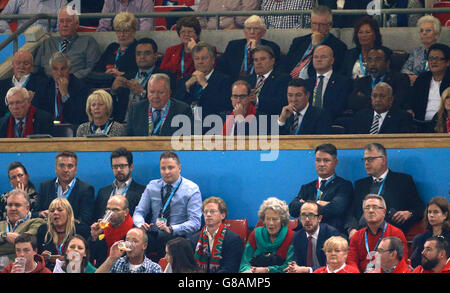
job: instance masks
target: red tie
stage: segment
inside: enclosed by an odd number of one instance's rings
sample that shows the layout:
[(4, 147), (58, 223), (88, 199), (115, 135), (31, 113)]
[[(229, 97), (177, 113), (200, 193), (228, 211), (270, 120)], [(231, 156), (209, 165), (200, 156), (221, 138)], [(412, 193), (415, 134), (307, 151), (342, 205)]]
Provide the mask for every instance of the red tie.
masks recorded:
[(23, 120), (20, 120), (18, 124), (18, 137), (23, 137), (22, 133), (23, 131)]
[(56, 118), (56, 112), (55, 115), (55, 120), (60, 121), (62, 124), (63, 120), (62, 115), (63, 117), (62, 108), (62, 96), (59, 90), (60, 89), (57, 89), (58, 93), (57, 94), (57, 105), (58, 115)]
[(313, 267), (313, 249), (312, 236), (309, 236), (308, 239), (307, 253), (306, 264), (307, 267)]

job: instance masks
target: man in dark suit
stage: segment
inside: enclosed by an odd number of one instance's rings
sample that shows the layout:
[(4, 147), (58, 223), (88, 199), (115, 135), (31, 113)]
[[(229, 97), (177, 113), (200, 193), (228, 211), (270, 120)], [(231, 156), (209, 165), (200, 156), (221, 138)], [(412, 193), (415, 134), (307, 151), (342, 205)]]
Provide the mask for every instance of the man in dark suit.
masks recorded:
[[(32, 72), (34, 64), (33, 63), (33, 57), (30, 52), (23, 50), (19, 50), (13, 55), (12, 61), (13, 77), (7, 78), (0, 80), (0, 97), (5, 97), (9, 89), (13, 87), (21, 87), (25, 88), (30, 92), (31, 96), (31, 100), (36, 96), (40, 96), (44, 86), (47, 81), (47, 77), (45, 75)], [(8, 110), (3, 102), (4, 101), (0, 101), (0, 116), (3, 116)]]
[(383, 81), (387, 83), (392, 87), (395, 98), (393, 105), (394, 108), (406, 110), (411, 110), (411, 89), (409, 79), (407, 75), (402, 73), (388, 71), (390, 65), (391, 53), (390, 49), (382, 46), (370, 50), (367, 57), (367, 68), (370, 75), (355, 80), (353, 86), (353, 90), (348, 97), (347, 105), (350, 113), (355, 113), (360, 110), (370, 108), (371, 100), (371, 92), (376, 84)]
[(54, 121), (58, 121), (61, 123), (69, 123), (74, 125), (75, 127), (84, 122), (88, 121), (86, 110), (86, 102), (88, 94), (88, 89), (85, 84), (71, 73), (71, 61), (67, 56), (57, 51), (50, 60), (50, 71), (52, 78), (48, 79), (44, 90), (41, 95), (33, 99), (33, 105), (48, 112), (53, 115)]
[[(311, 65), (312, 54), (318, 45), (327, 45), (332, 48), (335, 56), (344, 56), (347, 46), (340, 40), (330, 33), (333, 22), (331, 10), (325, 6), (318, 6), (312, 10), (311, 17), (311, 34), (293, 39), (282, 67), (284, 72), (289, 73), (294, 78), (301, 78), (305, 79), (315, 75), (314, 69)], [(338, 73), (342, 62), (342, 58), (337, 58), (332, 68)]]
[(95, 199), (94, 188), (85, 182), (75, 177), (77, 170), (77, 163), (78, 159), (75, 153), (68, 151), (64, 151), (57, 154), (55, 162), (55, 170), (57, 177), (50, 180), (44, 181), (40, 184), (36, 210), (33, 214), (33, 217), (47, 218), (49, 214), (48, 208), (50, 204), (55, 198), (63, 197), (68, 200), (72, 207), (75, 219), (81, 222), (81, 224), (91, 226)]
[(245, 21), (243, 31), (245, 35), (245, 39), (232, 40), (228, 44), (222, 56), (218, 60), (216, 69), (229, 76), (235, 81), (241, 77), (252, 74), (254, 70), (252, 58), (253, 55), (252, 50), (262, 45), (271, 47), (274, 53), (275, 61), (277, 64), (280, 60), (280, 47), (274, 42), (262, 39), (266, 32), (266, 26), (263, 18), (254, 14)]
[[(151, 135), (162, 136), (172, 136), (176, 131), (178, 135), (189, 135), (192, 133), (193, 115), (190, 106), (182, 102), (175, 99), (171, 99), (170, 78), (165, 74), (152, 74), (148, 82), (148, 87), (147, 100), (142, 101), (135, 104), (131, 107), (126, 130), (127, 136), (147, 136)], [(175, 116), (177, 121), (182, 123), (182, 128), (174, 127), (170, 126)]]
[(177, 89), (176, 98), (190, 105), (194, 114), (194, 122), (200, 126), (196, 128), (202, 131), (194, 134), (200, 135), (205, 134), (210, 128), (202, 125), (205, 117), (212, 114), (218, 115), (232, 108), (229, 97), (231, 93), (231, 81), (228, 76), (214, 69), (215, 57), (215, 52), (213, 47), (208, 44), (200, 41), (192, 50), (192, 54), (194, 63), (195, 71), (190, 75), (180, 80)]
[(112, 170), (115, 178), (113, 184), (104, 187), (99, 190), (96, 198), (94, 210), (94, 220), (102, 218), (104, 214), (109, 198), (114, 195), (122, 195), (126, 197), (128, 201), (128, 206), (129, 212), (132, 216), (135, 208), (138, 204), (142, 194), (145, 190), (145, 186), (138, 183), (131, 177), (131, 173), (134, 167), (133, 162), (133, 153), (124, 148), (119, 148), (112, 152), (110, 157)]
[(409, 133), (413, 132), (413, 123), (411, 114), (400, 109), (391, 108), (395, 98), (392, 95), (392, 89), (390, 85), (384, 82), (379, 82), (374, 88), (371, 95), (372, 109), (364, 109), (356, 113), (350, 126), (350, 132), (357, 134), (378, 134), (401, 133)]
[(39, 134), (52, 134), (53, 120), (50, 114), (35, 107), (31, 105), (31, 97), (29, 92), (25, 88), (19, 87), (13, 87), (6, 93), (6, 100), (10, 113), (5, 114), (0, 120), (0, 137), (7, 138), (24, 138), (28, 135)]
[(288, 105), (283, 107), (278, 120), (278, 124), (280, 128), (279, 134), (284, 135), (320, 134), (327, 134), (331, 133), (331, 118), (328, 112), (322, 109), (309, 105), (309, 101), (310, 93), (308, 89), (308, 83), (302, 79), (293, 79), (288, 83), (287, 95)]
[(310, 104), (316, 107), (326, 109), (330, 114), (333, 120), (343, 113), (346, 108), (347, 97), (351, 90), (351, 80), (337, 73), (333, 69), (333, 65), (335, 60), (332, 48), (326, 45), (320, 45), (314, 50), (313, 59), (313, 66), (316, 72), (316, 76), (311, 76), (308, 80), (311, 92), (313, 93), (310, 97)]
[(294, 249), (293, 261), (289, 263), (288, 267), (284, 270), (289, 273), (311, 273), (318, 268), (326, 265), (327, 262), (323, 247), (324, 242), (329, 238), (333, 236), (339, 236), (339, 232), (331, 226), (321, 222), (322, 220), (321, 206), (316, 201), (307, 201), (302, 206), (300, 216), (301, 226), (297, 227), (292, 242)]
[(301, 206), (307, 201), (315, 201), (321, 206), (323, 218), (323, 222), (328, 224), (343, 232), (346, 211), (351, 202), (353, 194), (353, 188), (352, 183), (336, 175), (335, 170), (338, 162), (337, 155), (337, 150), (335, 146), (331, 144), (322, 144), (315, 148), (315, 168), (318, 175), (318, 179), (302, 186), (298, 194), (289, 205), (289, 212), (292, 217), (299, 217)]
[(375, 143), (371, 143), (365, 147), (364, 155), (365, 169), (369, 176), (355, 182), (355, 190), (352, 205), (349, 211), (345, 227), (349, 234), (350, 239), (356, 231), (365, 225), (362, 208), (362, 202), (366, 195), (371, 194), (377, 194), (383, 197), (387, 205), (386, 216), (386, 220), (391, 224), (401, 229), (406, 234), (411, 226), (422, 219), (423, 213), (425, 208), (423, 203), (417, 192), (416, 186), (412, 177), (407, 174), (391, 171), (387, 166), (387, 153), (385, 149), (381, 144)]
[(260, 46), (252, 51), (253, 57), (254, 73), (242, 79), (248, 82), (252, 87), (251, 101), (255, 106), (257, 110), (268, 115), (277, 115), (286, 103), (286, 92), (288, 84), (291, 78), (288, 74), (278, 72), (274, 70), (275, 60), (275, 56), (273, 50), (267, 46)]
[(158, 49), (156, 42), (150, 38), (141, 38), (136, 45), (136, 62), (138, 69), (138, 71), (131, 74), (135, 78), (128, 79), (123, 76), (117, 76), (114, 81), (111, 87), (111, 94), (113, 98), (113, 116), (115, 120), (121, 122), (126, 120), (127, 111), (131, 108), (131, 105), (147, 98), (147, 83), (151, 75), (157, 73), (165, 73), (170, 77), (171, 89), (174, 92), (176, 88), (176, 80), (173, 74), (165, 70), (160, 69), (157, 65)]

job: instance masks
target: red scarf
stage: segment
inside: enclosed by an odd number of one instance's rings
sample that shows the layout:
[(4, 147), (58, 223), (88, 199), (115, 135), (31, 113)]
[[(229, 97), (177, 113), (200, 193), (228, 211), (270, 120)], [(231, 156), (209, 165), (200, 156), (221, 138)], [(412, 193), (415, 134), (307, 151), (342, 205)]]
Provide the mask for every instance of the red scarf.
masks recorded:
[[(233, 128), (233, 124), (235, 123), (234, 114), (234, 110), (228, 117), (223, 127), (223, 134), (221, 135), (233, 135), (231, 132)], [(245, 115), (245, 120), (250, 124), (253, 118), (255, 117), (256, 113), (256, 108), (250, 103), (248, 107), (247, 111)]]
[(446, 124), (447, 133), (450, 133), (450, 119), (447, 119)]
[[(26, 120), (24, 132), (23, 137), (25, 137), (28, 135), (34, 134), (34, 129), (33, 125), (35, 112), (36, 112), (36, 108), (32, 105), (31, 105), (26, 116)], [(14, 129), (15, 125), (15, 118), (10, 114), (8, 125), (7, 134), (6, 138), (12, 138), (16, 137)]]
[(121, 226), (117, 227), (113, 227), (109, 224), (104, 230), (105, 240), (107, 244), (108, 248), (107, 256), (108, 255), (109, 257), (111, 246), (116, 242), (123, 239), (126, 235), (129, 230), (133, 228), (134, 224), (134, 223), (130, 215), (127, 215), (124, 221)]

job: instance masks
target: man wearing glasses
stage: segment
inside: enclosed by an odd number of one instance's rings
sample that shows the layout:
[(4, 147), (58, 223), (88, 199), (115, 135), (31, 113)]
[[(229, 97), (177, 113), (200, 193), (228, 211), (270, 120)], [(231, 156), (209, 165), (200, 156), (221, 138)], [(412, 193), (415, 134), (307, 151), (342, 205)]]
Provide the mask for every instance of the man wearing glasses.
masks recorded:
[(113, 184), (104, 187), (99, 190), (95, 203), (94, 214), (94, 221), (103, 217), (109, 198), (114, 195), (122, 195), (126, 197), (129, 203), (128, 206), (130, 215), (133, 215), (134, 211), (140, 200), (141, 196), (145, 189), (145, 186), (138, 183), (132, 178), (131, 173), (134, 167), (133, 162), (133, 153), (124, 148), (119, 148), (112, 152), (110, 157), (112, 170), (115, 178)]
[(380, 267), (370, 272), (373, 273), (411, 273), (412, 271), (411, 267), (408, 265), (403, 257), (404, 253), (404, 249), (402, 241), (397, 237), (386, 237), (381, 240), (377, 250), (379, 256), (380, 262)]
[(344, 216), (347, 209), (351, 202), (353, 191), (352, 183), (336, 175), (336, 168), (338, 163), (337, 154), (337, 150), (335, 146), (331, 144), (322, 144), (315, 148), (315, 167), (318, 178), (306, 184), (302, 185), (300, 191), (297, 196), (289, 205), (289, 212), (292, 217), (296, 217), (301, 216), (300, 210), (306, 201), (313, 201), (321, 206), (322, 214), (321, 218), (322, 222), (326, 223), (343, 232)]
[(275, 58), (276, 64), (280, 58), (280, 47), (274, 42), (262, 39), (266, 32), (266, 26), (264, 20), (259, 16), (253, 15), (245, 21), (243, 30), (245, 37), (244, 39), (233, 40), (228, 43), (224, 53), (218, 60), (216, 69), (230, 76), (234, 81), (241, 77), (254, 73), (253, 58), (253, 54), (252, 50), (261, 45), (268, 46), (272, 48)]
[(331, 237), (340, 235), (338, 230), (327, 224), (321, 222), (323, 218), (322, 212), (324, 208), (315, 201), (306, 201), (301, 207), (300, 216), (300, 220), (303, 228), (296, 228), (297, 231), (293, 238), (294, 255), (293, 260), (285, 270), (287, 273), (311, 273), (318, 268), (326, 265), (326, 257), (323, 249), (323, 245), (326, 240)]
[[(331, 10), (325, 6), (318, 6), (312, 10), (311, 19), (311, 34), (293, 39), (285, 60), (283, 67), (283, 71), (287, 72), (294, 78), (301, 78), (306, 79), (315, 76), (315, 71), (312, 65), (312, 59), (315, 48), (320, 45), (326, 45), (332, 48), (335, 56), (344, 56), (347, 49), (346, 45), (332, 34), (330, 32), (333, 23)], [(343, 58), (336, 58), (333, 68), (336, 72), (339, 72)]]
[(402, 259), (406, 259), (408, 255), (408, 250), (406, 238), (401, 230), (392, 225), (387, 223), (385, 219), (386, 213), (386, 203), (382, 197), (376, 194), (368, 194), (364, 199), (362, 206), (364, 213), (364, 217), (367, 223), (365, 227), (355, 232), (350, 241), (347, 264), (358, 267), (359, 271), (365, 273), (374, 270), (377, 266), (377, 258), (376, 253), (378, 250), (381, 240), (386, 237), (393, 236), (398, 237), (402, 241), (404, 249)]
[(387, 152), (381, 144), (373, 143), (366, 146), (363, 159), (366, 172), (369, 176), (355, 182), (355, 189), (352, 208), (350, 210), (346, 225), (345, 226), (351, 239), (356, 230), (365, 225), (365, 217), (362, 217), (363, 213), (361, 206), (364, 197), (368, 194), (376, 194), (382, 196), (387, 205), (386, 220), (390, 223), (401, 229), (406, 234), (410, 227), (421, 219), (425, 208), (423, 203), (417, 192), (413, 178), (407, 174), (395, 172), (387, 168)]

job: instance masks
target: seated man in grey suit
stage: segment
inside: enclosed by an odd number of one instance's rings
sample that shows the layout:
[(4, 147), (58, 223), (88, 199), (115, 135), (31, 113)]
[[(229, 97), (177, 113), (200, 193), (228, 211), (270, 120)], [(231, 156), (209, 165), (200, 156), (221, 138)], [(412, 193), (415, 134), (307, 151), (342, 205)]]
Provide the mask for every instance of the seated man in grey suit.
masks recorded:
[(165, 74), (152, 74), (148, 82), (147, 100), (136, 103), (130, 109), (127, 126), (127, 136), (172, 136), (180, 127), (171, 126), (173, 121), (175, 126), (182, 125), (181, 133), (190, 135), (192, 131), (193, 115), (190, 106), (183, 102), (171, 98), (170, 78)]
[(133, 153), (124, 148), (119, 148), (112, 152), (110, 157), (112, 170), (115, 178), (113, 184), (104, 187), (99, 190), (96, 200), (94, 210), (94, 221), (101, 218), (104, 215), (109, 198), (114, 195), (122, 195), (127, 198), (128, 202), (129, 213), (132, 215), (136, 206), (139, 202), (142, 194), (145, 190), (145, 186), (138, 183), (132, 178), (131, 173), (134, 167), (133, 162)]
[(308, 89), (308, 83), (302, 79), (294, 79), (289, 82), (287, 92), (288, 105), (284, 106), (278, 120), (278, 124), (280, 128), (279, 132), (281, 135), (322, 134), (331, 134), (331, 118), (329, 113), (323, 109), (314, 107), (309, 104), (310, 91)]

